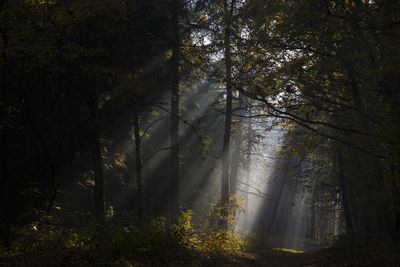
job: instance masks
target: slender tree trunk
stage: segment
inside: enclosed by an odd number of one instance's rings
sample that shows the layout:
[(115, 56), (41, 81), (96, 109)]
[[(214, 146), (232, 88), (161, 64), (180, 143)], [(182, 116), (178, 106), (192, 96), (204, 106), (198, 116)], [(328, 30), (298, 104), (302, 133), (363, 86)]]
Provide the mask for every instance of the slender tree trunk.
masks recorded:
[(311, 206), (310, 223), (310, 239), (315, 240), (315, 226), (316, 222), (315, 217), (315, 206), (314, 195), (315, 195), (314, 193), (311, 202)]
[(142, 186), (142, 172), (141, 151), (141, 146), (139, 118), (139, 109), (138, 105), (135, 105), (134, 114), (134, 125), (135, 147), (135, 151), (136, 167), (137, 189), (137, 206), (138, 216), (139, 220), (142, 220), (143, 214), (143, 207)]
[(104, 191), (104, 183), (103, 164), (101, 144), (100, 126), (100, 122), (99, 111), (97, 105), (97, 96), (95, 96), (92, 101), (91, 106), (93, 117), (93, 137), (94, 137), (92, 150), (92, 154), (93, 166), (95, 177), (94, 197), (95, 205), (95, 214), (96, 218), (99, 222), (103, 222), (105, 219)]
[[(222, 159), (221, 193), (221, 212), (222, 218), (220, 222), (221, 228), (226, 229), (228, 228), (227, 221), (228, 211), (227, 209), (229, 201), (230, 184), (229, 173), (229, 164), (230, 142), (231, 133), (232, 115), (232, 91), (233, 87), (232, 82), (232, 63), (231, 58), (230, 35), (230, 26), (231, 18), (229, 10), (228, 1), (226, 0), (224, 3), (224, 26), (225, 30), (224, 37), (224, 48), (225, 68), (226, 74), (225, 78), (226, 82), (226, 110), (224, 132), (223, 140)], [(233, 7), (233, 0), (231, 9)]]
[[(6, 127), (4, 127), (1, 132), (1, 178), (2, 198), (2, 215), (4, 219), (4, 229), (1, 233), (6, 250), (10, 250), (11, 240), (11, 223), (10, 190), (8, 172), (7, 152), (8, 150), (7, 143), (8, 145), (8, 131)], [(4, 95), (3, 98), (4, 100)]]
[[(232, 160), (230, 180), (230, 194), (235, 195), (237, 190), (237, 183), (239, 170), (239, 166), (242, 159), (241, 146), (242, 146), (243, 132), (242, 119), (240, 116), (239, 118), (236, 122), (235, 129), (232, 153)], [(237, 115), (244, 115), (245, 105), (245, 96), (241, 93), (239, 91), (239, 99)]]
[(269, 224), (267, 228), (267, 233), (271, 234), (276, 220), (276, 215), (278, 214), (278, 210), (283, 193), (286, 183), (287, 180), (285, 179), (281, 181), (278, 181), (281, 183), (280, 186), (278, 194), (276, 198), (278, 201), (275, 203), (274, 204), (271, 215), (270, 216), (271, 219)]
[[(11, 190), (9, 173), (8, 168), (8, 145), (9, 141), (8, 134), (8, 120), (9, 118), (7, 110), (7, 105), (8, 103), (6, 95), (7, 95), (6, 89), (8, 80), (7, 75), (8, 60), (7, 56), (8, 36), (4, 25), (1, 25), (3, 44), (2, 43), (1, 56), (2, 66), (0, 75), (0, 90), (1, 96), (0, 96), (2, 108), (0, 118), (3, 125), (0, 130), (1, 138), (0, 142), (1, 170), (0, 184), (2, 192), (2, 208), (1, 215), (3, 216), (4, 224), (4, 230), (3, 228), (1, 234), (4, 244), (6, 250), (10, 250), (11, 244), (11, 209), (12, 211), (11, 202)], [(0, 14), (2, 14), (5, 2), (6, 0), (0, 1)]]
[(171, 114), (170, 137), (171, 135), (170, 144), (171, 147), (170, 158), (170, 211), (175, 214), (179, 209), (180, 204), (179, 201), (179, 185), (180, 181), (179, 174), (179, 122), (178, 118), (179, 114), (179, 43), (178, 7), (178, 0), (172, 0), (171, 11), (172, 18), (171, 23), (171, 31), (172, 35), (171, 39), (172, 55), (170, 63), (170, 68), (171, 72), (170, 81), (171, 105)]
[[(245, 206), (245, 210), (246, 214), (244, 223), (245, 227), (249, 227), (249, 193), (249, 189), (251, 170), (251, 162), (252, 142), (252, 135), (251, 118), (248, 118), (247, 125), (247, 135), (246, 140), (247, 144), (246, 151), (246, 159), (244, 168), (245, 170), (245, 187), (244, 191), (246, 192), (244, 196)], [(250, 111), (248, 110), (249, 115), (250, 115)]]
[[(143, 214), (143, 197), (142, 174), (141, 149), (140, 124), (139, 104), (135, 103), (134, 110), (133, 118), (134, 128), (135, 150), (135, 165), (136, 179), (137, 207), (136, 207), (138, 214), (139, 221), (142, 222)], [(130, 56), (130, 62), (131, 76), (136, 79), (135, 59), (134, 42), (134, 28), (133, 26), (135, 22), (134, 19), (137, 14), (133, 14), (139, 9), (136, 5), (138, 3), (131, 0), (132, 1), (127, 2), (128, 7), (131, 11), (129, 18), (130, 18), (130, 30), (129, 28), (130, 38), (129, 50)], [(140, 99), (136, 96), (136, 102)]]
[(344, 173), (343, 170), (343, 161), (341, 151), (338, 149), (336, 153), (337, 155), (337, 159), (339, 175), (339, 182), (342, 195), (342, 202), (344, 210), (345, 223), (346, 227), (346, 232), (350, 233), (354, 233), (354, 229), (351, 217), (348, 199)]
[(330, 218), (331, 218), (330, 220), (331, 224), (330, 229), (330, 233), (335, 234), (336, 232), (336, 220), (335, 205), (333, 204), (331, 204), (330, 207), (331, 208), (330, 213)]
[[(29, 122), (32, 129), (40, 143), (43, 151), (43, 158), (42, 160), (46, 162), (49, 168), (49, 176), (50, 192), (47, 205), (46, 214), (49, 216), (55, 200), (57, 195), (57, 189), (55, 183), (56, 167), (51, 157), (49, 148), (45, 139), (42, 135), (38, 127), (37, 127), (35, 122), (30, 114), (30, 108), (28, 104), (26, 104), (25, 107), (25, 115)], [(47, 182), (46, 180), (46, 184), (47, 186)], [(47, 189), (46, 192), (48, 191)]]
[(6, 0), (0, 0), (0, 15), (2, 11), (3, 11)]
[[(317, 235), (318, 237), (318, 241), (322, 241), (322, 236), (323, 228), (324, 226), (322, 222), (322, 218), (323, 214), (322, 205), (320, 205), (322, 204), (318, 205), (318, 231)], [(322, 200), (318, 200), (320, 201)], [(322, 202), (318, 202), (320, 203)]]
[[(247, 157), (245, 163), (245, 168), (244, 166), (245, 172), (245, 187), (244, 192), (245, 190), (244, 199), (244, 209), (246, 213), (245, 216), (244, 223), (244, 227), (248, 228), (249, 226), (249, 207), (249, 192), (248, 194), (250, 187), (249, 189), (251, 170), (250, 168), (251, 164), (251, 143), (248, 143), (248, 152)], [(251, 142), (250, 140), (247, 142)]]
[(234, 134), (233, 142), (231, 166), (230, 180), (229, 184), (230, 184), (229, 188), (231, 196), (236, 194), (237, 187), (237, 183), (239, 170), (239, 166), (241, 158), (240, 146), (242, 137), (240, 132), (238, 132)]

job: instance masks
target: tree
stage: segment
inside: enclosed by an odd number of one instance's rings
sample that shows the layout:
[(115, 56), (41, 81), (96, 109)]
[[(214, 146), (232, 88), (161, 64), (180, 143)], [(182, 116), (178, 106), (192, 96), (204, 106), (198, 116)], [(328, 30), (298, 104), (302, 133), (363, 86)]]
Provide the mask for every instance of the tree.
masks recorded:
[(180, 55), (179, 20), (179, 12), (182, 4), (177, 0), (172, 0), (171, 5), (171, 43), (172, 55), (170, 61), (170, 83), (171, 105), (171, 109), (170, 144), (171, 148), (170, 159), (170, 208), (171, 212), (177, 212), (179, 209), (179, 170), (179, 61)]
[[(247, 57), (251, 63), (249, 69), (253, 82), (248, 79), (244, 93), (265, 104), (265, 110), (272, 116), (300, 125), (315, 135), (324, 137), (331, 142), (328, 147), (333, 153), (338, 145), (344, 160), (343, 171), (347, 191), (352, 193), (341, 200), (351, 206), (351, 219), (346, 219), (350, 232), (353, 225), (359, 237), (371, 241), (377, 238), (378, 229), (385, 229), (387, 236), (393, 236), (396, 219), (388, 214), (398, 201), (398, 194), (388, 193), (396, 188), (393, 183), (385, 181), (384, 167), (392, 155), (390, 145), (383, 145), (391, 139), (378, 134), (387, 120), (396, 120), (385, 115), (384, 106), (391, 106), (393, 96), (397, 94), (397, 90), (382, 80), (382, 71), (385, 67), (394, 66), (399, 59), (393, 56), (390, 60), (383, 51), (391, 51), (390, 43), (398, 39), (396, 19), (388, 8), (397, 9), (397, 3), (391, 1), (384, 5), (380, 2), (358, 1), (272, 1), (265, 5), (258, 1), (249, 1), (248, 8), (254, 8), (254, 15), (249, 22), (255, 25), (250, 33), (253, 38), (248, 42), (249, 46)], [(262, 61), (269, 61), (272, 66), (266, 69)], [(375, 205), (367, 205), (372, 198)], [(378, 40), (389, 40), (384, 44)], [(337, 143), (334, 147), (332, 139)], [(385, 79), (392, 80), (388, 75)], [(398, 169), (392, 165), (392, 170)], [(342, 191), (342, 196), (348, 195)], [(390, 179), (397, 179), (393, 175)]]
[[(8, 36), (6, 26), (2, 21), (1, 28), (2, 32), (1, 37), (1, 65), (0, 76), (1, 96), (0, 100), (1, 106), (0, 120), (2, 126), (0, 131), (1, 135), (0, 146), (1, 178), (0, 183), (2, 190), (2, 209), (1, 216), (2, 220), (0, 221), (1, 237), (4, 241), (5, 249), (10, 250), (11, 236), (11, 204), (10, 193), (11, 189), (9, 184), (8, 165), (8, 161), (7, 157), (8, 151), (8, 128), (10, 125), (10, 114), (9, 110), (11, 107), (8, 102), (7, 99), (9, 80), (9, 72), (7, 71), (8, 59), (7, 53), (8, 41)], [(5, 0), (0, 2), (0, 15), (3, 15), (4, 11)]]
[(232, 94), (233, 88), (232, 79), (231, 44), (230, 40), (231, 36), (230, 27), (231, 29), (231, 19), (235, 1), (232, 1), (230, 8), (227, 0), (224, 3), (224, 49), (225, 71), (226, 100), (225, 122), (224, 131), (222, 154), (222, 163), (221, 186), (221, 196), (222, 216), (224, 217), (221, 222), (221, 228), (227, 228), (227, 223), (226, 218), (228, 214), (226, 208), (229, 202), (230, 186), (229, 182), (230, 178), (229, 174), (230, 146), (231, 131), (232, 117)]

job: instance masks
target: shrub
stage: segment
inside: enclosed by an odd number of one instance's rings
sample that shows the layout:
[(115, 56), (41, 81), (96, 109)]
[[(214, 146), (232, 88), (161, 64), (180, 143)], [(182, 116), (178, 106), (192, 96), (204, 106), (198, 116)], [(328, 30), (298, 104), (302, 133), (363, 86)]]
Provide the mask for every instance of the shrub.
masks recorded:
[(52, 261), (58, 254), (77, 255), (82, 255), (111, 263), (121, 261), (155, 264), (173, 264), (188, 263), (192, 265), (214, 256), (233, 254), (241, 249), (243, 245), (243, 240), (234, 234), (233, 216), (229, 215), (232, 228), (219, 230), (217, 222), (221, 217), (221, 209), (213, 205), (209, 207), (207, 215), (196, 228), (193, 224), (194, 211), (190, 210), (183, 210), (178, 218), (155, 217), (147, 218), (140, 222), (134, 214), (124, 213), (111, 215), (104, 224), (97, 224), (93, 221), (86, 220), (87, 214), (83, 215), (81, 221), (79, 213), (69, 216), (45, 218), (41, 221), (19, 229), (16, 240), (13, 247), (13, 251), (22, 255), (47, 255), (47, 260)]

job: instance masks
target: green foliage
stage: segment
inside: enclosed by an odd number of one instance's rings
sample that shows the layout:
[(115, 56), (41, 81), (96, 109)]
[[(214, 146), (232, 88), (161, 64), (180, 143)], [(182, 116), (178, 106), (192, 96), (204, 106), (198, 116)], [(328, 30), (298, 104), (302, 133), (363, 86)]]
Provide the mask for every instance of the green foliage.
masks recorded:
[[(214, 204), (210, 204), (206, 211), (204, 213), (208, 215), (199, 220), (197, 229), (190, 229), (186, 231), (187, 235), (186, 238), (188, 246), (198, 252), (204, 254), (211, 256), (234, 254), (242, 249), (244, 244), (242, 238), (235, 234), (236, 222), (236, 218), (235, 214), (242, 211), (241, 206), (241, 199), (236, 196), (231, 196), (229, 202), (222, 207), (219, 207)], [(226, 220), (231, 229), (219, 229), (219, 223), (222, 220)], [(193, 212), (189, 211), (189, 217), (186, 213), (182, 213), (184, 218), (191, 219)]]
[(222, 229), (218, 231), (205, 232), (201, 232), (192, 236), (189, 241), (190, 246), (201, 253), (211, 256), (222, 255), (227, 255), (232, 254), (239, 251), (242, 247), (243, 243), (242, 239), (234, 234), (231, 230)]
[(160, 264), (175, 264), (186, 263), (197, 264), (201, 261), (217, 256), (225, 256), (234, 254), (242, 248), (243, 242), (232, 230), (220, 230), (212, 228), (208, 222), (200, 229), (194, 229), (192, 222), (193, 210), (181, 211), (181, 216), (175, 219), (163, 217), (156, 217), (148, 218), (142, 223), (133, 214), (117, 214), (103, 224), (87, 223), (87, 214), (74, 214), (75, 222), (68, 221), (71, 227), (66, 226), (59, 218), (51, 217), (47, 223), (43, 222), (33, 223), (17, 231), (17, 237), (13, 245), (11, 254), (19, 255), (56, 253), (63, 254), (68, 253), (92, 255), (94, 257), (99, 257), (106, 262), (126, 261), (130, 263), (137, 262), (156, 262)]
[(332, 247), (335, 243), (337, 239), (337, 237), (332, 234), (328, 233), (327, 233), (324, 238), (324, 243), (326, 247)]

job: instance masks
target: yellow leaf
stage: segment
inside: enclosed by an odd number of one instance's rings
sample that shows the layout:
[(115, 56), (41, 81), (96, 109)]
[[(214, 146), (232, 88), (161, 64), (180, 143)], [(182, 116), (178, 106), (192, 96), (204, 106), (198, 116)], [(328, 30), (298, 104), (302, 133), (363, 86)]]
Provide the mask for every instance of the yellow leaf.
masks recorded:
[(341, 77), (345, 75), (343, 74), (338, 72), (334, 72), (332, 73), (334, 77)]

